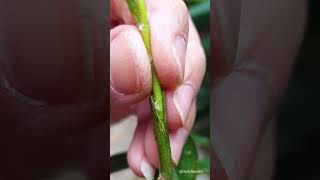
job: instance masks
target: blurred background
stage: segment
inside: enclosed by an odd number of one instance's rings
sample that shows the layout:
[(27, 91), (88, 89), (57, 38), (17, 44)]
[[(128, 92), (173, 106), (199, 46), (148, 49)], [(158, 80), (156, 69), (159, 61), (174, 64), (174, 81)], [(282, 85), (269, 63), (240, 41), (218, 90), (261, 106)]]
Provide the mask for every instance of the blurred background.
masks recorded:
[(277, 132), (276, 136), (277, 150), (277, 158), (275, 180), (319, 180), (320, 178), (320, 122), (320, 77), (319, 73), (320, 63), (320, 15), (319, 8), (320, 2), (317, 0), (309, 0), (308, 21), (305, 36), (293, 73), (289, 82), (289, 85), (277, 112)]
[[(185, 0), (189, 10), (189, 12), (200, 34), (202, 43), (205, 50), (207, 61), (207, 67), (205, 77), (197, 99), (197, 115), (194, 127), (191, 133), (191, 137), (188, 141), (188, 147), (185, 146), (184, 152), (194, 145), (196, 148), (193, 152), (197, 157), (197, 161), (194, 162), (199, 169), (205, 169), (204, 173), (200, 175), (191, 177), (178, 176), (174, 178), (183, 180), (188, 179), (209, 179), (210, 158), (209, 153), (210, 122), (209, 120), (210, 116), (210, 90), (209, 92), (210, 84), (210, 39), (210, 0)], [(113, 124), (110, 128), (110, 166), (111, 172), (110, 179), (138, 179), (128, 168), (126, 157), (126, 153), (134, 131), (134, 127), (136, 126), (136, 117), (132, 116), (119, 123)], [(190, 162), (192, 157), (184, 156), (180, 158), (180, 162)], [(179, 164), (177, 169), (181, 166), (184, 164)]]
[(7, 180), (23, 179), (28, 180), (65, 180), (106, 179), (106, 156), (107, 146), (106, 142), (107, 126), (107, 80), (106, 49), (105, 14), (106, 0), (78, 0), (62, 1), (50, 0), (46, 1), (32, 0), (27, 1), (13, 0), (0, 0), (0, 153), (0, 180)]

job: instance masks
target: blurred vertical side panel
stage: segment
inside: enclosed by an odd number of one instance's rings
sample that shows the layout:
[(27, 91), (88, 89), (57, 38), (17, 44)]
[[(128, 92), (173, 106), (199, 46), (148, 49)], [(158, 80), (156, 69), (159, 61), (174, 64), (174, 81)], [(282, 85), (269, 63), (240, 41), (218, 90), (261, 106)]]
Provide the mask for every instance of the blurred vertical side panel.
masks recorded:
[(17, 179), (44, 180), (76, 179), (81, 180), (102, 180), (107, 179), (107, 161), (109, 134), (108, 122), (109, 111), (108, 104), (109, 86), (109, 45), (106, 30), (108, 26), (108, 10), (109, 2), (104, 0), (31, 0), (27, 1), (13, 0), (0, 0), (0, 154), (0, 180), (13, 180)]

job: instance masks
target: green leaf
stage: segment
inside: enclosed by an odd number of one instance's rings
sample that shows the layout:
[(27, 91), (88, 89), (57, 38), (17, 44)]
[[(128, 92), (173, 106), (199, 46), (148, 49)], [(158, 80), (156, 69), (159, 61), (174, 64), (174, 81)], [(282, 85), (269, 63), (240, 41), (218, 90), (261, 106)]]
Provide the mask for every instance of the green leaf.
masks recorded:
[(204, 170), (202, 171), (208, 175), (210, 175), (210, 158), (208, 157), (205, 158), (198, 161), (200, 171), (201, 170)]
[(208, 1), (206, 0), (184, 0), (188, 7), (193, 6), (197, 4), (201, 3), (205, 1)]
[(210, 141), (208, 137), (202, 136), (192, 133), (191, 135), (190, 135), (194, 142), (198, 145), (204, 148), (209, 149), (210, 149)]
[[(210, 35), (208, 34), (206, 35), (204, 35), (201, 39), (202, 44), (204, 48), (206, 55), (210, 55), (211, 48), (210, 47)], [(209, 56), (206, 57), (209, 58)]]
[(198, 5), (191, 6), (189, 10), (190, 15), (194, 18), (204, 15), (209, 13), (210, 15), (210, 0), (204, 0), (206, 1), (201, 1), (203, 2), (196, 4)]
[(203, 29), (206, 29), (209, 33), (210, 27), (210, 0), (205, 0), (201, 2), (196, 4), (189, 7), (189, 12), (197, 28), (201, 33)]
[(190, 171), (197, 171), (198, 169), (198, 161), (197, 163), (198, 157), (198, 153), (194, 142), (192, 138), (190, 136), (187, 140), (182, 152), (179, 163), (176, 168), (176, 176), (178, 179), (179, 180), (195, 180), (197, 174)]

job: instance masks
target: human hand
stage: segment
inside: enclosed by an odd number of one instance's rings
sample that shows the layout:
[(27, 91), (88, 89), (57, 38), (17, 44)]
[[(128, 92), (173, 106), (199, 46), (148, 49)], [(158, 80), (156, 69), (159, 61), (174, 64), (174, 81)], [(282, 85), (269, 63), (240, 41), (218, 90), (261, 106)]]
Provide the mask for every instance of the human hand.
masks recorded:
[[(189, 17), (186, 6), (182, 0), (176, 0), (152, 1), (146, 0), (151, 34), (152, 54), (156, 71), (166, 95), (166, 102), (167, 122), (169, 133), (173, 161), (177, 164), (184, 144), (195, 119), (195, 99), (201, 84), (205, 70), (205, 58), (203, 49), (197, 32)], [(151, 72), (150, 63), (140, 33), (131, 16), (125, 0), (117, 1), (112, 0), (110, 3), (110, 23), (111, 27), (110, 34), (110, 93), (111, 121), (117, 121), (130, 114), (137, 114), (138, 118), (138, 123), (135, 134), (128, 152), (128, 161), (129, 165), (136, 174), (140, 176), (150, 177), (154, 168), (159, 166), (156, 144), (154, 139), (151, 114), (149, 105), (148, 98), (151, 93)], [(150, 167), (150, 171), (145, 171), (146, 167)]]
[[(268, 180), (272, 179), (274, 150), (273, 139), (273, 124), (271, 120), (274, 114), (274, 110), (286, 86), (294, 60), (303, 36), (306, 6), (305, 2), (297, 0), (286, 0), (281, 2), (274, 0), (260, 0), (256, 1), (250, 0), (233, 1), (223, 0), (215, 0), (213, 4), (214, 19), (211, 23), (216, 34), (213, 44), (214, 48), (213, 54), (218, 53), (215, 60), (219, 61), (217, 69), (223, 70), (216, 78), (212, 92), (211, 111), (213, 115), (211, 126), (211, 140), (215, 151), (221, 163), (218, 169), (222, 176), (228, 175), (222, 178), (245, 180), (250, 179)], [(215, 177), (219, 180), (223, 177)]]

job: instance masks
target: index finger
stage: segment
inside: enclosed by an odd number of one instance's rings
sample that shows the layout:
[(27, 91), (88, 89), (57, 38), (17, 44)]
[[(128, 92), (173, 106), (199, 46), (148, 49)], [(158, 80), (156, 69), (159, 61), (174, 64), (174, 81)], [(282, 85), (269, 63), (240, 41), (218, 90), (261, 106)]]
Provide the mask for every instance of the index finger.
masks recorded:
[[(163, 88), (173, 90), (183, 81), (185, 65), (185, 54), (188, 41), (189, 21), (189, 17), (186, 5), (182, 0), (170, 0), (154, 1), (146, 0), (151, 36), (152, 54), (156, 71)], [(118, 23), (133, 24), (134, 22), (132, 17), (129, 12), (126, 1), (122, 0), (110, 0), (111, 12), (111, 20)]]

